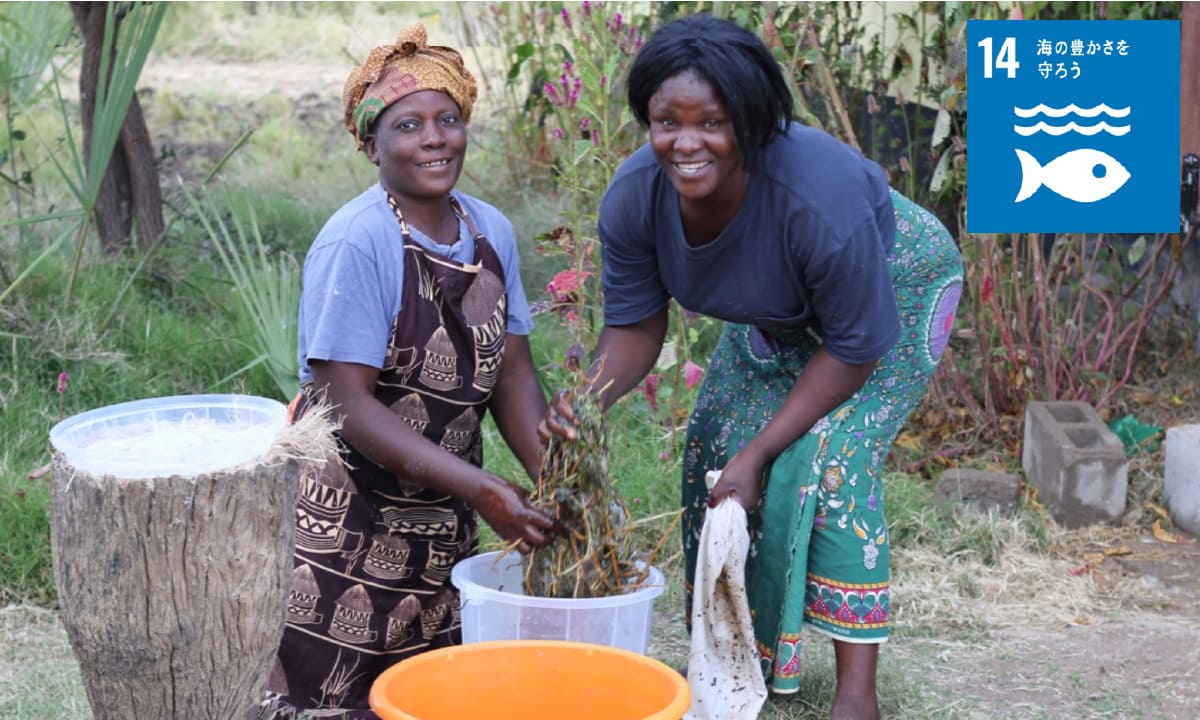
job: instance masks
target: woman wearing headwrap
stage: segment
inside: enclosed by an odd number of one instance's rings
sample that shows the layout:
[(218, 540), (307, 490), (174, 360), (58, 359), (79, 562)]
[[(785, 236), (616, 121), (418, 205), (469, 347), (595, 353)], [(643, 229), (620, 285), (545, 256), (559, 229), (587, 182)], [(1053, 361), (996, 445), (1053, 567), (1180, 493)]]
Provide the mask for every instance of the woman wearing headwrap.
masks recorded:
[(524, 551), (547, 542), (554, 521), (530, 505), (522, 488), (482, 469), (481, 420), (489, 408), (506, 442), (532, 478), (537, 474), (540, 448), (535, 427), (547, 408), (526, 338), (533, 323), (518, 273), (518, 253), (511, 223), (493, 206), (455, 190), (468, 142), (466, 127), (476, 95), (475, 83), (455, 49), (427, 45), (425, 29), (419, 25), (402, 32), (395, 44), (376, 48), (344, 85), (345, 121), (358, 146), (379, 169), (379, 182), (338, 210), (328, 221), (306, 255), (299, 319), (299, 354), (302, 391), (293, 406), (295, 418), (321, 399), (335, 408), (344, 463), (330, 462), (319, 476), (302, 478), (297, 516), (295, 566), (284, 635), (261, 714), (265, 718), (294, 718), (302, 714), (351, 720), (375, 718), (367, 703), (370, 685), (382, 670), (411, 655), (460, 642), (458, 596), (448, 580), (453, 563), (477, 552), (477, 512), (504, 540)]

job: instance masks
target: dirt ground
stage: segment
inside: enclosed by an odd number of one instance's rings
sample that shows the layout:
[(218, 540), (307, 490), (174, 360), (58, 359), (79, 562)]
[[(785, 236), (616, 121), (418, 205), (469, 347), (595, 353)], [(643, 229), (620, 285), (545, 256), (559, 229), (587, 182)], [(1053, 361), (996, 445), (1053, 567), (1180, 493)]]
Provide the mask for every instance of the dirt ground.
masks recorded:
[[(1200, 715), (1200, 542), (1165, 543), (1148, 534), (1126, 540), (1130, 554), (1108, 557), (1087, 572), (1094, 584), (1094, 605), (1062, 608), (1060, 612), (1031, 612), (1020, 622), (991, 623), (977, 632), (948, 639), (937, 632), (898, 632), (884, 651), (885, 663), (898, 672), (912, 675), (945, 697), (945, 716), (969, 718), (1144, 718), (1148, 720), (1193, 720)], [(177, 98), (206, 92), (219, 77), (221, 96), (249, 100), (276, 90), (300, 106), (315, 106), (337, 115), (346, 68), (263, 63), (240, 67), (198, 59), (185, 62), (152, 59), (144, 74), (143, 87), (168, 87)], [(22, 672), (18, 665), (28, 665), (31, 653), (45, 662), (48, 678), (75, 672), (63, 629), (51, 612), (30, 608), (0, 608), (0, 688)], [(651, 653), (669, 661), (686, 652), (678, 610), (668, 596), (658, 607), (659, 627), (674, 627), (670, 636), (656, 637)], [(1001, 601), (1019, 609), (1034, 590), (1015, 585)], [(1063, 582), (1079, 579), (1069, 559), (1061, 567)]]

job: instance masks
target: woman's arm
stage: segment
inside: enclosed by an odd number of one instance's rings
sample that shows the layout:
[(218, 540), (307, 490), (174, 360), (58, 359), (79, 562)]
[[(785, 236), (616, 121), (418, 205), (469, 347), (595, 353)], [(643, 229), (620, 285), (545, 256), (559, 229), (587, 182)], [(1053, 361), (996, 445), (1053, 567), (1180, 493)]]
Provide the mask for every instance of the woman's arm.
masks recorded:
[(430, 441), (374, 397), (373, 391), (378, 375), (377, 368), (354, 363), (310, 360), (315, 387), (324, 391), (326, 400), (334, 407), (342, 423), (341, 434), (347, 442), (369, 459), (390, 472), (428, 488), (460, 498), (470, 503), (505, 541), (520, 541), (519, 549), (524, 551), (547, 542), (545, 531), (553, 528), (553, 520), (526, 503), (520, 488), (461, 459)]
[(846, 363), (836, 358), (823, 347), (817, 350), (802, 371), (781, 407), (763, 429), (741, 449), (722, 471), (721, 479), (710, 493), (710, 504), (715, 505), (732, 493), (747, 510), (758, 504), (765, 467), (789, 446), (806, 433), (820, 419), (843, 403), (863, 386), (875, 368), (877, 361), (857, 364)]
[(490, 407), (499, 431), (525, 469), (531, 480), (536, 481), (540, 468), (540, 444), (536, 430), (539, 422), (546, 414), (547, 404), (544, 392), (538, 378), (527, 336), (508, 334), (506, 340), (500, 374), (492, 394)]
[[(587, 372), (587, 391), (598, 395), (602, 409), (606, 410), (639, 383), (653, 367), (661, 352), (668, 325), (669, 305), (665, 305), (646, 319), (630, 325), (604, 327), (593, 353), (593, 361)], [(538, 426), (538, 435), (543, 443), (548, 443), (552, 434), (575, 439), (574, 416), (568, 399), (561, 391), (555, 397), (551, 410)]]

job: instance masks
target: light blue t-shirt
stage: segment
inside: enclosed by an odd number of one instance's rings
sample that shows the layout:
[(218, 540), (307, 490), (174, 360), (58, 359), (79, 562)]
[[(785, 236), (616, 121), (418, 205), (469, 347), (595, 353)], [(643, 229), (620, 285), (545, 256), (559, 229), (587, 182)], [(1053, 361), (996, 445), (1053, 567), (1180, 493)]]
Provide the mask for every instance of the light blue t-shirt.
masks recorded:
[[(312, 381), (309, 358), (362, 364), (382, 369), (394, 321), (401, 308), (404, 252), (399, 223), (387, 202), (385, 190), (377, 183), (333, 213), (306, 254), (298, 323), (298, 354), (301, 382)], [(519, 274), (519, 254), (512, 225), (496, 207), (476, 198), (456, 191), (452, 193), (494, 249), (502, 265), (508, 297), (508, 333), (526, 336), (534, 326)], [(464, 221), (459, 223), (459, 240), (451, 246), (440, 245), (410, 225), (413, 240), (424, 248), (449, 259), (468, 264), (475, 261), (475, 242)]]

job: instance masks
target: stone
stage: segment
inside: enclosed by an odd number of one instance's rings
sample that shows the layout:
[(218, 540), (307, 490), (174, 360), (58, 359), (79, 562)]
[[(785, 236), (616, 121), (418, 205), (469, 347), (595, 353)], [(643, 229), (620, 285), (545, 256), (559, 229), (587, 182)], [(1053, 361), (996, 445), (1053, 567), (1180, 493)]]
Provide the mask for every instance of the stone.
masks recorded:
[(983, 513), (996, 512), (1000, 514), (1012, 514), (1019, 505), (1021, 494), (1021, 478), (1014, 474), (974, 469), (951, 468), (942, 473), (935, 492), (936, 499), (940, 502), (951, 502), (962, 503)]
[(1128, 485), (1127, 461), (1122, 443), (1088, 403), (1076, 401), (1032, 401), (1026, 406), (1022, 465), (1027, 481), (1037, 490), (1039, 500), (1047, 507), (1056, 521), (1068, 528), (1076, 528), (1097, 523), (1119, 524), (1125, 510)]
[(1164, 492), (1166, 504), (1172, 520), (1177, 527), (1193, 535), (1200, 535), (1200, 424), (1174, 426), (1167, 430), (1165, 444), (1165, 467)]

